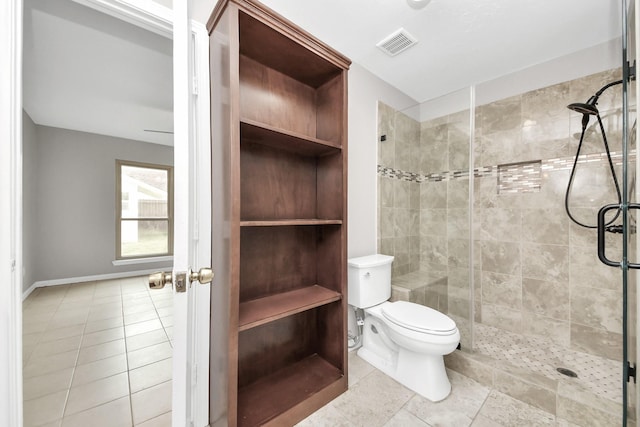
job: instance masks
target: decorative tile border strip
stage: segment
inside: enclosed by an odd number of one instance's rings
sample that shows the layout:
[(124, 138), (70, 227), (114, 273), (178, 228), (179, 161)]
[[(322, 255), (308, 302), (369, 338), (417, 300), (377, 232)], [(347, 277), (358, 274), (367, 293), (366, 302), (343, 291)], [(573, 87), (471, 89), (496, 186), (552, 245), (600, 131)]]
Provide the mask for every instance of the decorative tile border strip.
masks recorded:
[[(510, 177), (505, 182), (510, 181), (509, 188), (521, 187), (522, 192), (536, 191), (540, 188), (539, 177), (532, 181), (530, 177), (540, 172), (548, 172), (570, 170), (573, 166), (575, 157), (568, 157), (543, 160), (537, 160), (515, 164), (477, 167), (473, 171), (474, 178), (485, 177), (499, 177), (500, 169), (506, 166), (510, 168), (508, 173)], [(378, 165), (377, 170), (378, 176), (387, 178), (419, 183), (426, 182), (437, 182), (468, 178), (469, 174), (468, 170), (449, 171), (426, 174), (406, 171)], [(591, 164), (595, 166), (599, 163), (607, 161), (606, 153), (594, 153), (579, 156), (577, 164)], [(611, 155), (614, 166), (620, 166), (622, 162), (622, 153), (612, 151)], [(636, 150), (630, 150), (629, 161), (635, 161)], [(518, 192), (512, 191), (505, 187), (506, 192)], [(534, 163), (538, 166), (528, 166)]]

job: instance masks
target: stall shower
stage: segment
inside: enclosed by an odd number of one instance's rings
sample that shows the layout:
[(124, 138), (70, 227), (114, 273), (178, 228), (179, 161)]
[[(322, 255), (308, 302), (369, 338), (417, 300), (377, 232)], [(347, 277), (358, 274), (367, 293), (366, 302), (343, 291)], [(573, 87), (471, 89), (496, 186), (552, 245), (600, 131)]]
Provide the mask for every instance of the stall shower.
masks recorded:
[[(414, 301), (432, 307), (454, 318), (461, 333), (461, 349), (445, 357), (447, 367), (577, 425), (621, 425), (622, 416), (622, 307), (620, 270), (605, 266), (598, 260), (596, 231), (571, 222), (565, 211), (565, 196), (571, 173), (571, 214), (582, 223), (595, 224), (599, 206), (619, 203), (617, 182), (611, 178), (612, 168), (619, 177), (622, 169), (622, 97), (619, 85), (600, 93), (597, 106), (600, 119), (583, 123), (583, 117), (566, 106), (591, 97), (597, 89), (622, 78), (621, 69), (614, 69), (486, 103), (476, 102), (476, 94), (484, 90), (481, 85), (399, 111), (381, 102), (378, 106), (378, 253), (393, 255), (393, 299)], [(606, 233), (606, 256), (619, 260), (622, 251), (621, 234)], [(629, 325), (636, 325), (635, 286), (629, 288)], [(629, 387), (628, 417), (635, 418), (635, 387)], [(634, 182), (635, 142), (631, 141), (628, 158), (631, 163), (629, 182)], [(630, 360), (634, 361), (636, 329), (629, 330)], [(604, 150), (600, 132), (606, 132), (609, 150)], [(575, 150), (581, 140), (581, 149), (574, 169)], [(463, 105), (453, 111), (440, 106), (457, 104)]]

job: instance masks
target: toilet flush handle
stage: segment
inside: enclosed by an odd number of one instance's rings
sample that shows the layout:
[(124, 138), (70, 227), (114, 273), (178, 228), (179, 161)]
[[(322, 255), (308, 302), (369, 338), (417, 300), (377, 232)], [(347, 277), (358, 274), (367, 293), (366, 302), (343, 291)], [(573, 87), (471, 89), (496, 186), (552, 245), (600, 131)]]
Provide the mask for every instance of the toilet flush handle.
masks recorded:
[(368, 270), (365, 274), (365, 277), (368, 278), (372, 275), (371, 274)]

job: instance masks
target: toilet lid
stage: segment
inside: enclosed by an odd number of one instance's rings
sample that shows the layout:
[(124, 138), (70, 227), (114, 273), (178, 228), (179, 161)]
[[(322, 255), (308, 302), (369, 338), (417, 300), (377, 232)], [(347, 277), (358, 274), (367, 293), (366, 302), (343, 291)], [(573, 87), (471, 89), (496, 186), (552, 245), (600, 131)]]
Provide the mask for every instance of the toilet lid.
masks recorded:
[(398, 325), (418, 332), (429, 333), (439, 335), (447, 335), (453, 332), (456, 328), (455, 322), (450, 318), (442, 313), (428, 307), (414, 303), (403, 301), (397, 301), (392, 303), (386, 304), (382, 307), (382, 314), (390, 321)]

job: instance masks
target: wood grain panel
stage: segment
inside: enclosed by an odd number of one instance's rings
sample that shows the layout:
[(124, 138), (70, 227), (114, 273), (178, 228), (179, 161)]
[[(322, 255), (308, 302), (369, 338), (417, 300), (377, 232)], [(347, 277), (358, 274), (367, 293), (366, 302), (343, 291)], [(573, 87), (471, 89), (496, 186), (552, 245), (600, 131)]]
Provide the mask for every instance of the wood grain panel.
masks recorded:
[(243, 142), (241, 148), (241, 220), (247, 220), (309, 218), (317, 218), (316, 211), (316, 158), (301, 156), (268, 147), (264, 145)]
[(283, 318), (274, 322), (268, 323), (259, 327), (239, 332), (239, 360), (238, 387), (241, 388), (257, 381), (307, 357), (316, 353), (317, 339), (316, 331), (317, 319), (317, 310), (310, 310), (295, 315)]
[(279, 32), (246, 14), (240, 13), (240, 53), (250, 57), (265, 65), (304, 83), (312, 87), (318, 87), (340, 72), (340, 68), (302, 46)]
[(252, 142), (270, 146), (270, 147), (306, 156), (321, 156), (329, 154), (339, 154), (339, 145), (329, 141), (323, 140), (292, 132), (250, 120), (245, 118), (241, 123), (241, 137), (243, 141)]
[(317, 158), (317, 214), (319, 218), (346, 219), (342, 217), (346, 200), (343, 196), (344, 179), (343, 168), (344, 157), (341, 155), (331, 155)]
[(289, 291), (317, 284), (316, 255), (316, 227), (242, 227), (241, 234), (240, 303), (275, 294)]
[(316, 134), (317, 138), (334, 142), (340, 145), (343, 143), (343, 121), (345, 117), (344, 89), (343, 84), (344, 80), (342, 75), (338, 75), (317, 89), (316, 103), (317, 107), (317, 129)]
[(319, 285), (315, 285), (291, 291), (273, 295), (258, 299), (253, 300), (240, 304), (239, 323), (239, 330), (241, 331), (259, 326), (279, 319), (288, 316), (333, 302), (340, 300), (342, 298), (341, 294), (327, 289)]
[[(282, 413), (293, 408), (328, 388), (329, 396), (323, 396), (324, 402), (346, 390), (346, 381), (341, 382), (342, 372), (317, 355), (313, 355), (262, 380), (240, 390), (239, 401), (243, 409), (239, 415), (239, 426), (256, 426), (269, 422), (275, 426), (292, 425), (303, 418), (300, 414), (300, 409), (296, 410), (297, 417), (285, 420), (276, 418)], [(319, 402), (310, 401), (307, 406), (315, 405), (315, 410), (320, 408)], [(305, 415), (311, 412), (311, 408), (305, 406), (302, 410)], [(331, 387), (331, 385), (340, 382), (339, 387)]]
[(316, 137), (316, 109), (315, 90), (286, 75), (265, 66), (256, 61), (245, 56), (240, 56), (240, 105), (242, 116), (253, 120), (312, 137)]

